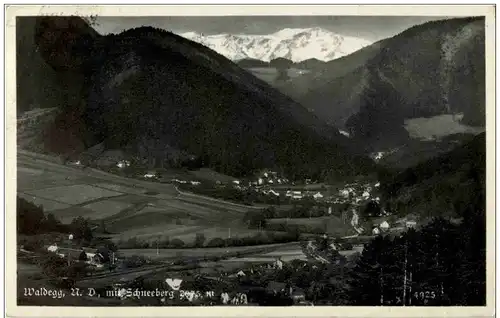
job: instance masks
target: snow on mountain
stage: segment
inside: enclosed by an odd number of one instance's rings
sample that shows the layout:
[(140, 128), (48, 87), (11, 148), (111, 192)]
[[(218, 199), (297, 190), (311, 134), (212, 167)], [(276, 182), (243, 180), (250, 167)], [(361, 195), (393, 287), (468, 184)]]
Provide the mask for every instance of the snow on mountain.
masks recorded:
[(186, 38), (204, 45), (234, 61), (248, 58), (269, 61), (276, 58), (281, 57), (297, 62), (313, 58), (325, 61), (336, 59), (349, 54), (373, 43), (364, 39), (337, 34), (321, 28), (298, 28), (296, 29), (286, 28), (275, 33), (266, 35), (228, 34), (205, 35), (194, 32), (179, 33), (179, 35)]

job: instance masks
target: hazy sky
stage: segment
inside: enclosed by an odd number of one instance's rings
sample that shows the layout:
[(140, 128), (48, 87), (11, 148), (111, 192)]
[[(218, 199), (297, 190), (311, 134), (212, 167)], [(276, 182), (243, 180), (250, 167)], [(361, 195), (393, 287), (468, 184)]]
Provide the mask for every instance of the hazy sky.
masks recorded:
[(141, 26), (153, 26), (179, 33), (190, 31), (202, 32), (206, 34), (228, 33), (261, 34), (269, 34), (287, 28), (321, 27), (339, 34), (358, 37), (373, 41), (395, 35), (414, 25), (433, 20), (445, 19), (448, 17), (412, 16), (219, 16), (215, 17), (201, 16), (197, 17), (191, 16), (182, 17), (178, 16), (164, 17), (146, 17), (98, 17), (96, 29), (103, 34), (110, 33), (118, 33), (125, 29)]

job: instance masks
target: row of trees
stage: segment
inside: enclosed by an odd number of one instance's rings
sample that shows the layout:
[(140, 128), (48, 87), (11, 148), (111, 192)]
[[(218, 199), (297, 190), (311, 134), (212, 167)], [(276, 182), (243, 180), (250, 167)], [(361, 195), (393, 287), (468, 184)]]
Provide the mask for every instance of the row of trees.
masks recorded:
[(169, 239), (168, 237), (159, 239), (151, 242), (138, 240), (138, 239), (134, 237), (124, 241), (118, 241), (117, 246), (121, 249), (152, 248), (168, 249), (177, 248), (196, 248), (209, 247), (213, 248), (218, 247), (241, 246), (247, 246), (268, 244), (292, 242), (298, 240), (299, 234), (295, 232), (291, 231), (289, 232), (276, 234), (272, 232), (260, 233), (252, 236), (223, 238), (218, 237), (207, 240), (203, 233), (197, 233), (193, 243), (188, 243), (178, 238)]
[(22, 198), (17, 197), (17, 234), (34, 235), (53, 232), (64, 233), (72, 233), (75, 240), (81, 240), (89, 242), (93, 239), (90, 221), (80, 216), (75, 218), (70, 224), (63, 224), (51, 213), (45, 215), (43, 208), (32, 203)]

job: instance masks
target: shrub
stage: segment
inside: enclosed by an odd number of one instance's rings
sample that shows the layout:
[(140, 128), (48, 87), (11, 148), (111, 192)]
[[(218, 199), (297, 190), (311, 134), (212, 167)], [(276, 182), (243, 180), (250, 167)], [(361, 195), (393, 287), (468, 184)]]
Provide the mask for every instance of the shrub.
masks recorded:
[(170, 241), (170, 246), (174, 248), (181, 248), (185, 246), (184, 240), (183, 242), (181, 239), (176, 238)]
[(171, 238), (167, 237), (165, 238), (161, 241), (158, 242), (158, 247), (161, 248), (166, 248), (170, 247), (170, 239)]
[(23, 239), (18, 243), (23, 246), (25, 250), (30, 251), (36, 251), (42, 248), (43, 248), (43, 242), (41, 239), (32, 237), (28, 237)]
[(146, 258), (140, 255), (133, 255), (130, 257), (125, 259), (123, 263), (128, 268), (136, 268), (142, 266), (146, 263)]
[(221, 247), (225, 246), (225, 241), (221, 238), (215, 238), (211, 240), (205, 245), (208, 247)]

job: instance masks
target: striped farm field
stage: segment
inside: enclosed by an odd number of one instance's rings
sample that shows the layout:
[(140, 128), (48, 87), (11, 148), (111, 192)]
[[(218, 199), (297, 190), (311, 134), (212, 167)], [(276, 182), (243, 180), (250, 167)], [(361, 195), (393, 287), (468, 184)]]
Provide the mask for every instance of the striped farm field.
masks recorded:
[(71, 223), (71, 221), (75, 218), (79, 216), (86, 218), (91, 215), (95, 215), (95, 211), (77, 206), (71, 206), (71, 207), (63, 209), (55, 210), (51, 212), (58, 219), (63, 223)]
[(94, 211), (95, 213), (91, 215), (86, 215), (86, 217), (93, 219), (102, 219), (107, 218), (119, 213), (125, 209), (129, 208), (133, 205), (128, 203), (118, 201), (110, 200), (106, 200), (102, 201), (95, 202), (84, 206), (83, 207), (88, 209)]
[(250, 246), (227, 247), (221, 248), (196, 248), (174, 249), (159, 249), (157, 255), (157, 250), (153, 248), (147, 249), (120, 249), (119, 253), (124, 256), (138, 255), (142, 255), (145, 257), (155, 258), (184, 257), (201, 257), (208, 256), (206, 257), (222, 255), (229, 253), (251, 253), (253, 252), (257, 254), (267, 253), (275, 250), (289, 247), (297, 249), (298, 243), (279, 243), (277, 244), (270, 244)]
[(212, 228), (207, 228), (197, 232), (188, 233), (181, 235), (175, 236), (185, 242), (190, 242), (194, 241), (196, 234), (200, 233), (204, 235), (207, 242), (215, 238), (228, 238), (229, 236), (232, 238), (243, 238), (257, 236), (255, 235), (266, 233), (263, 231), (247, 229), (240, 227), (210, 227)]
[(19, 197), (20, 197), (38, 206), (42, 206), (44, 210), (49, 212), (51, 211), (69, 208), (70, 206), (69, 204), (63, 203), (57, 201), (46, 199), (45, 199), (31, 195), (22, 193), (18, 193)]
[(132, 187), (124, 186), (119, 184), (103, 183), (98, 183), (93, 185), (96, 187), (123, 193), (136, 194), (140, 195), (145, 193), (144, 189)]
[(113, 237), (113, 241), (125, 241), (131, 238), (136, 238), (141, 241), (160, 240), (164, 240), (168, 238), (176, 238), (182, 235), (189, 233), (195, 233), (205, 228), (205, 226), (198, 226), (194, 225), (188, 226), (173, 224), (169, 224), (165, 223), (160, 225), (154, 226), (147, 226), (149, 227), (131, 229), (123, 232)]
[(27, 193), (31, 194), (38, 197), (56, 200), (60, 202), (71, 204), (80, 204), (85, 202), (91, 200), (122, 195), (122, 193), (117, 192), (95, 187), (85, 184), (79, 184), (73, 185), (35, 190), (27, 191)]
[(152, 212), (148, 212), (150, 213), (134, 214), (114, 220), (108, 222), (109, 226), (109, 230), (114, 233), (120, 233), (139, 228), (143, 228), (153, 226), (160, 226), (163, 224), (169, 225), (179, 223), (179, 219), (181, 222), (181, 224), (193, 224), (196, 222), (196, 218), (189, 216), (179, 212), (170, 213)]

